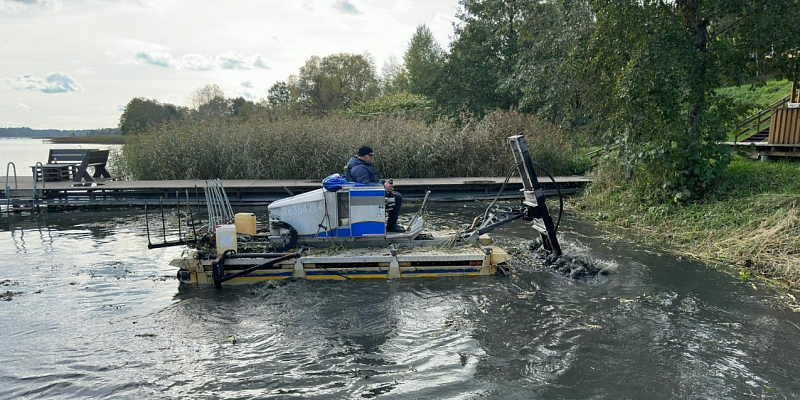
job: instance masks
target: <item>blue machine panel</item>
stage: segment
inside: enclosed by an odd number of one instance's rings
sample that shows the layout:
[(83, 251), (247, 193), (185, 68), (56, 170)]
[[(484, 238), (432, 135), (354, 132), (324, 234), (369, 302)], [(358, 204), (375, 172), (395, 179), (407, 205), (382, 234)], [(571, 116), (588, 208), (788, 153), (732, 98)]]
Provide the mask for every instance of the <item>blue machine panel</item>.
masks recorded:
[(383, 187), (379, 186), (364, 187), (354, 188), (350, 190), (349, 209), (350, 224), (352, 237), (369, 236), (381, 236), (385, 235), (385, 191)]
[(367, 221), (356, 223), (351, 225), (352, 233), (352, 237), (367, 236), (381, 236), (385, 235), (385, 229), (386, 227), (384, 222), (371, 222)]

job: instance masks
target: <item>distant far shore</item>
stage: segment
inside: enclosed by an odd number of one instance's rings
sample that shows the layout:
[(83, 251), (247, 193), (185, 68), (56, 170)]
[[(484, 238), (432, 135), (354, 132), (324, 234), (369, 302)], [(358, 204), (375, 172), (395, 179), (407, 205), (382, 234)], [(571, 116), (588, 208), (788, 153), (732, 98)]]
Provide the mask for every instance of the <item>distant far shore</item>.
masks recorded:
[(107, 145), (125, 144), (125, 136), (121, 135), (87, 135), (85, 136), (69, 136), (46, 138), (41, 138), (44, 140), (59, 144), (109, 144)]
[(88, 129), (70, 130), (48, 129), (35, 129), (24, 127), (10, 128), (0, 128), (0, 138), (40, 138), (42, 139), (58, 137), (81, 136), (108, 135), (121, 135), (120, 128), (108, 128)]

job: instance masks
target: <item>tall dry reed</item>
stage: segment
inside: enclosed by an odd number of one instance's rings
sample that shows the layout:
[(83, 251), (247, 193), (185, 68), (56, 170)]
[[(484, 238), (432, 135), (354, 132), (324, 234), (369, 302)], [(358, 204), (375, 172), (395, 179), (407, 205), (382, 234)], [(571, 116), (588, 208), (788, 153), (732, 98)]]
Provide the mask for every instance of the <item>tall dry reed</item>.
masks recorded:
[(506, 141), (507, 136), (525, 134), (533, 160), (543, 165), (555, 175), (584, 173), (587, 166), (568, 137), (550, 125), (534, 117), (515, 112), (495, 111), (479, 121), (471, 120), (459, 125), (445, 119), (429, 124), (414, 120), (381, 117), (365, 120), (334, 116), (324, 118), (288, 117), (270, 121), (267, 115), (257, 116), (247, 121), (225, 120), (206, 121), (188, 120), (163, 126), (149, 132), (130, 137), (118, 162), (121, 173), (132, 179), (320, 179), (333, 173), (341, 173), (345, 164), (361, 145), (367, 144), (375, 150), (375, 163), (380, 175), (386, 178), (504, 176), (514, 161)]

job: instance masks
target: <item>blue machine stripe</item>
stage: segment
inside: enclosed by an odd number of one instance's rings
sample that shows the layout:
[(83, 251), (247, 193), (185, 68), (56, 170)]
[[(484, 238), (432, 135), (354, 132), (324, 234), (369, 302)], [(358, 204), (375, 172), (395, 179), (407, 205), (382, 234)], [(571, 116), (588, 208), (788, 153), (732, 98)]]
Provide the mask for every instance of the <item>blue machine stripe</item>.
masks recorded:
[(408, 271), (410, 270), (402, 270), (401, 273), (405, 275), (406, 274), (420, 274), (443, 273), (460, 273), (479, 272), (481, 268), (460, 268), (458, 269), (431, 269)]
[(325, 237), (338, 238), (350, 237), (351, 233), (349, 228), (340, 228), (330, 231), (324, 231), (317, 234), (304, 235), (300, 235), (300, 237), (305, 238), (312, 238), (316, 237), (325, 238)]
[[(260, 273), (262, 274), (256, 273), (260, 271), (256, 271), (252, 272), (250, 274), (244, 275), (240, 277), (249, 278), (267, 277), (278, 276), (289, 276), (289, 277), (293, 276), (293, 270), (289, 270), (285, 272)], [(238, 273), (237, 269), (232, 271), (237, 271)], [(225, 271), (228, 272), (230, 271)]]
[(350, 190), (350, 196), (353, 197), (372, 197), (385, 196), (385, 192), (381, 187), (381, 190)]
[(342, 275), (346, 276), (351, 275), (375, 275), (384, 274), (388, 273), (388, 269), (380, 270), (373, 270), (369, 271), (363, 270), (351, 270), (339, 272), (337, 269), (329, 269), (331, 270), (317, 271), (306, 271), (306, 276), (323, 276)]

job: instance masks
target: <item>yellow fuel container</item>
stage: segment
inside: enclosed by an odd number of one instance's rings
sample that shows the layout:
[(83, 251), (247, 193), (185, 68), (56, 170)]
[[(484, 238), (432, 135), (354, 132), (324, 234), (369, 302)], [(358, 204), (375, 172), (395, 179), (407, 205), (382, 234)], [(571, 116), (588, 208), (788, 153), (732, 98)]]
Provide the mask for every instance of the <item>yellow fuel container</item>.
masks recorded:
[(235, 216), (234, 221), (236, 228), (236, 232), (242, 234), (254, 235), (257, 233), (256, 226), (256, 216), (252, 213), (236, 213)]

